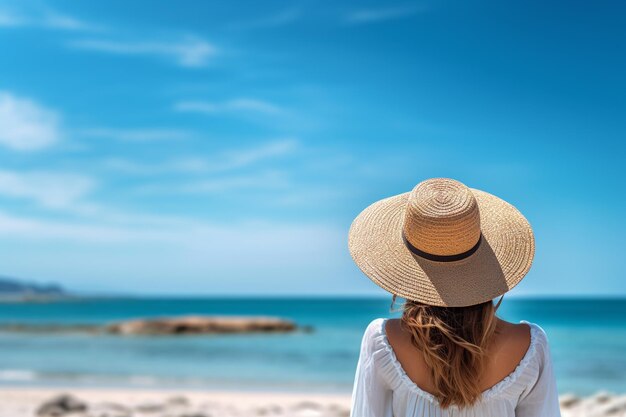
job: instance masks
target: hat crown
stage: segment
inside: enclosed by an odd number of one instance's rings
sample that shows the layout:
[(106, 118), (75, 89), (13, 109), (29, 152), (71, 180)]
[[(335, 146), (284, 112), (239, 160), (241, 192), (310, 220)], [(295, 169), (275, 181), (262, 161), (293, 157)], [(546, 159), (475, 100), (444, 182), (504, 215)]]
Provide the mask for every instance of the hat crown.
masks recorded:
[(409, 194), (405, 214), (403, 229), (405, 239), (414, 247), (429, 254), (440, 256), (458, 255), (470, 250), (477, 244), (481, 236), (480, 221), (480, 214), (477, 201), (470, 189), (461, 182), (445, 178), (435, 178), (420, 182)]

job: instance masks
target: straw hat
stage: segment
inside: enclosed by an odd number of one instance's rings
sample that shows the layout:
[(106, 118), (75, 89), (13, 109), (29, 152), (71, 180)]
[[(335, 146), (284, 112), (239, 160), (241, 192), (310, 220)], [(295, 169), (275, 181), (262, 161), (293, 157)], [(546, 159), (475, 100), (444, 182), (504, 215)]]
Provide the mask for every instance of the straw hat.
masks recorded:
[(420, 183), (410, 192), (383, 199), (367, 207), (353, 222), (349, 234), (349, 249), (356, 264), (372, 281), (384, 289), (401, 297), (431, 305), (457, 307), (479, 304), (503, 294), (519, 283), (531, 267), (534, 254), (534, 236), (528, 221), (515, 207), (494, 195), (468, 187), (458, 181), (444, 178), (433, 178)]

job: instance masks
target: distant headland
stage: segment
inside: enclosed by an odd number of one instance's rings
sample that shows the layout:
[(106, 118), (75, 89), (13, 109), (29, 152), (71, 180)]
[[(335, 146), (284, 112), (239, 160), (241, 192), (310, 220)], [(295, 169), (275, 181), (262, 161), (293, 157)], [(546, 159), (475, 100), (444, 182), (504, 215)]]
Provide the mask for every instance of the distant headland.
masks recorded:
[(52, 283), (39, 283), (12, 278), (8, 277), (0, 276), (0, 302), (43, 301), (69, 297), (70, 295), (62, 286)]

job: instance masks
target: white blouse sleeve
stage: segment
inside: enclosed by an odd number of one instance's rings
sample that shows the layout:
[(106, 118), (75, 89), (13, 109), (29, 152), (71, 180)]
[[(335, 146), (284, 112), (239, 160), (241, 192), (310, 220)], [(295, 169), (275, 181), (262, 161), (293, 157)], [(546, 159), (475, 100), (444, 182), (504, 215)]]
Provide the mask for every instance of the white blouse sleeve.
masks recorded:
[(392, 391), (387, 382), (383, 372), (381, 372), (379, 360), (377, 358), (381, 352), (376, 345), (379, 338), (384, 321), (383, 319), (377, 319), (370, 323), (366, 330), (362, 340), (360, 352), (353, 388), (352, 398), (351, 417), (393, 417), (392, 404)]
[(551, 356), (545, 332), (537, 326), (538, 330), (538, 342), (536, 348), (540, 351), (536, 352), (539, 359), (539, 364), (537, 377), (535, 382), (521, 395), (516, 408), (516, 417), (561, 417), (560, 411), (558, 394), (555, 377), (552, 364)]

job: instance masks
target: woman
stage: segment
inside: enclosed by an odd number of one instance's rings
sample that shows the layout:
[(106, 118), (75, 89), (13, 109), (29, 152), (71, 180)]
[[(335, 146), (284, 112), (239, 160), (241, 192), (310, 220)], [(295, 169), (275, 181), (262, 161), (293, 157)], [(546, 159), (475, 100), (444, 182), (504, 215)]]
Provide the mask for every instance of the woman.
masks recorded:
[(354, 261), (371, 280), (392, 294), (406, 299), (402, 319), (376, 319), (368, 326), (363, 337), (353, 392), (351, 416), (356, 417), (478, 416), (485, 417), (560, 417), (557, 391), (546, 335), (539, 326), (526, 322), (515, 324), (497, 318), (492, 300), (504, 294), (520, 282), (530, 268), (534, 254), (534, 238), (529, 223), (512, 205), (488, 193), (470, 188), (455, 180), (438, 178), (421, 182), (410, 192), (379, 201), (366, 208), (353, 222), (349, 235), (349, 248)]

